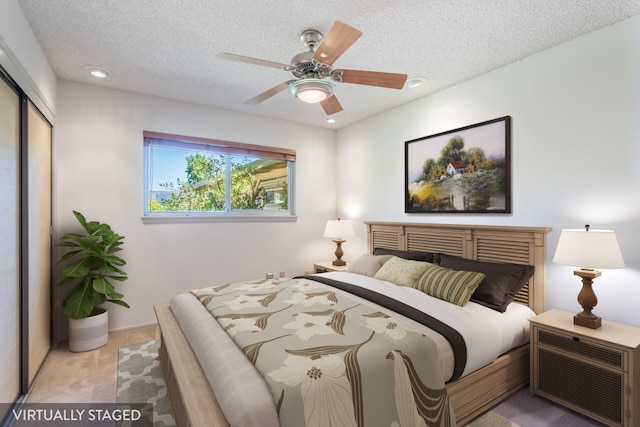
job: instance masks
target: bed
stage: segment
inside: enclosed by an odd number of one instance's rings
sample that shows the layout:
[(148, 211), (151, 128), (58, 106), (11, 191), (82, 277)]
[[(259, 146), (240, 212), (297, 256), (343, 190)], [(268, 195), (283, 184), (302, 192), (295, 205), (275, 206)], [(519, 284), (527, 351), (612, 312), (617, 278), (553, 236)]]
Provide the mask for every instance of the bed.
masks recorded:
[[(517, 227), (381, 222), (366, 222), (369, 254), (386, 250), (394, 250), (410, 252), (425, 252), (484, 263), (509, 263), (533, 266), (532, 273), (527, 282), (514, 297), (514, 303), (529, 307), (534, 314), (544, 311), (545, 299), (546, 234), (552, 229), (543, 227)], [(169, 304), (155, 306), (161, 334), (160, 356), (177, 423), (181, 426), (225, 426), (229, 425), (205, 374), (211, 367), (202, 367)], [(446, 383), (446, 390), (458, 425), (464, 424), (528, 383), (529, 377), (529, 345), (525, 344), (513, 348), (482, 367), (457, 379)]]

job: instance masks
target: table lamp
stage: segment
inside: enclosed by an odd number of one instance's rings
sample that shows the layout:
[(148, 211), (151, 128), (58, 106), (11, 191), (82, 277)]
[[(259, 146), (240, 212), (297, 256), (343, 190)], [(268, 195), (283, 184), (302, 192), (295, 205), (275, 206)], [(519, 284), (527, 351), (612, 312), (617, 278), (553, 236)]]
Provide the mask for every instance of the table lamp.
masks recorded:
[(594, 268), (624, 268), (625, 264), (614, 230), (600, 230), (590, 229), (590, 225), (585, 225), (585, 229), (563, 229), (560, 235), (553, 262), (559, 264), (582, 267), (574, 271), (574, 275), (581, 277), (583, 286), (578, 296), (578, 301), (584, 310), (574, 316), (574, 324), (594, 329), (601, 327), (601, 318), (592, 313), (592, 309), (597, 305), (597, 298), (592, 288), (593, 279), (601, 275), (602, 273)]
[(336, 260), (333, 261), (333, 265), (338, 266), (343, 266), (347, 263), (340, 258), (344, 255), (341, 244), (345, 242), (345, 237), (350, 237), (354, 236), (353, 228), (350, 220), (344, 220), (338, 219), (336, 220), (328, 220), (324, 232), (323, 237), (328, 238), (332, 238), (334, 243), (336, 243), (337, 247), (335, 252)]

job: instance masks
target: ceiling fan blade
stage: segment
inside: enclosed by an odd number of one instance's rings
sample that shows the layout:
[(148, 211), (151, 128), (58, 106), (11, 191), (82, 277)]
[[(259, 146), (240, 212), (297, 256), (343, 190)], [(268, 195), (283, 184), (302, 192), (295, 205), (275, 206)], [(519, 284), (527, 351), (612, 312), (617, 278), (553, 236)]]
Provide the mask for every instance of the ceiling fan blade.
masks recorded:
[(291, 81), (283, 82), (249, 100), (244, 102), (244, 104), (249, 105), (256, 105), (270, 98), (287, 89), (289, 85), (293, 80)]
[(391, 73), (356, 70), (334, 70), (331, 77), (334, 81), (357, 84), (381, 87), (397, 89), (402, 89), (407, 79), (407, 75)]
[(313, 56), (314, 59), (328, 65), (332, 65), (362, 34), (362, 32), (340, 21), (336, 21), (321, 42)]
[(281, 63), (255, 58), (223, 52), (216, 54), (216, 57), (227, 60), (252, 64), (257, 65), (265, 66), (273, 68), (287, 70), (288, 72), (291, 68), (291, 66), (287, 64)]
[(322, 107), (327, 115), (331, 115), (336, 113), (342, 111), (343, 109), (340, 103), (335, 95), (332, 95), (332, 96), (326, 99), (320, 103)]

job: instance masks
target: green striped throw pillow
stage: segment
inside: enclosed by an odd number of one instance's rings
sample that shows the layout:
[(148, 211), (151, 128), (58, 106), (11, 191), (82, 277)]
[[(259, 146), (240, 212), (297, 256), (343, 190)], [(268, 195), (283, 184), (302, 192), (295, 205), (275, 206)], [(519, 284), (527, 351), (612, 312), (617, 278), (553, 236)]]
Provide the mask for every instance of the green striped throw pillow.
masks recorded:
[(434, 266), (426, 271), (415, 283), (414, 287), (431, 296), (450, 302), (459, 306), (464, 306), (470, 299), (473, 293), (485, 276), (484, 273), (469, 271), (454, 270), (438, 266)]

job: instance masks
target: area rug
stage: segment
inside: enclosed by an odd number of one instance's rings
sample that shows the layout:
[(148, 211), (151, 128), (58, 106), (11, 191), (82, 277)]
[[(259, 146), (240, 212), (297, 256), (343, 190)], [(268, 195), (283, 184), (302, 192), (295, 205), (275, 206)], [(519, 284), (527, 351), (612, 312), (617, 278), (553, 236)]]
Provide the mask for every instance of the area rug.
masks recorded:
[[(130, 426), (134, 427), (149, 426), (176, 426), (161, 366), (158, 357), (158, 351), (159, 341), (156, 340), (119, 348), (117, 400), (117, 408), (125, 408), (129, 407), (141, 409), (142, 416), (140, 420), (119, 423), (118, 426)], [(464, 427), (518, 427), (518, 425), (490, 410)]]
[(150, 426), (176, 426), (170, 401), (167, 392), (166, 384), (158, 356), (159, 340), (155, 340), (119, 348), (117, 388), (117, 407), (121, 409), (138, 409), (141, 415), (136, 421), (123, 421), (117, 425), (122, 427), (129, 426), (135, 427)]

